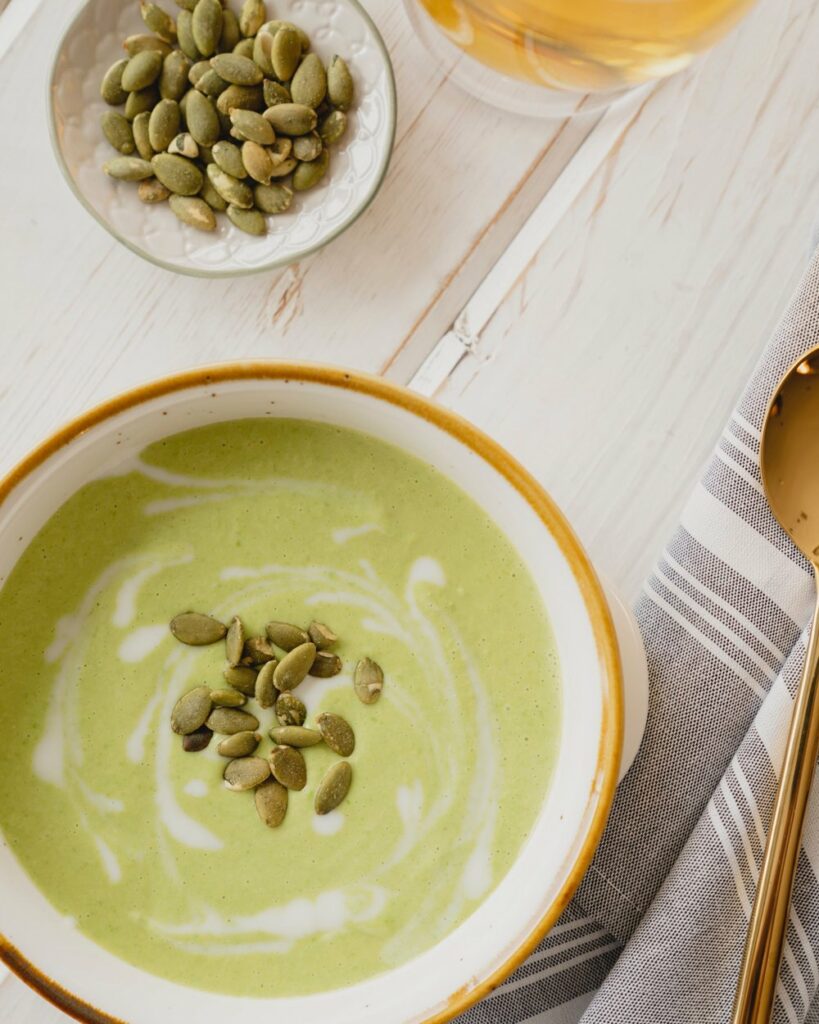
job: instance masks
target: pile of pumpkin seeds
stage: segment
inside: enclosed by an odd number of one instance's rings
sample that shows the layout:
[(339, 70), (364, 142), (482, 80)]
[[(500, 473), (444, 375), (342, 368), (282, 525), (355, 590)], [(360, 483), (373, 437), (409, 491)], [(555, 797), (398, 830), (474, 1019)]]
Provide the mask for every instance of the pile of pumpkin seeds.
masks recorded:
[(344, 135), (354, 94), (354, 82), (345, 60), (335, 55), (327, 68), (310, 48), (310, 39), (302, 29), (288, 21), (268, 20), (264, 0), (245, 0), (239, 17), (219, 0), (176, 0), (180, 9), (175, 19), (156, 3), (141, 0), (140, 11), (149, 33), (129, 36), (123, 45), (128, 56), (113, 63), (101, 83), (101, 97), (113, 108), (101, 116), (102, 133), (119, 155), (105, 163), (103, 169), (112, 178), (138, 183), (138, 196), (147, 205), (166, 201), (183, 223), (206, 232), (216, 229), (216, 214), (223, 211), (237, 228), (252, 235), (266, 234), (266, 215), (280, 214), (290, 208), (294, 193), (311, 189), (323, 179), (329, 167), (329, 147)]
[[(186, 612), (176, 616), (169, 625), (175, 639), (190, 646), (206, 646), (224, 641), (227, 664), (223, 673), (225, 685), (215, 689), (202, 684), (179, 698), (171, 714), (171, 729), (182, 737), (183, 749), (192, 753), (206, 749), (215, 733), (222, 736), (216, 751), (229, 760), (223, 774), (225, 786), (232, 791), (255, 791), (255, 805), (262, 822), (273, 829), (281, 824), (286, 814), (290, 791), (302, 791), (307, 784), (307, 764), (302, 750), (323, 743), (343, 759), (353, 754), (356, 742), (354, 731), (344, 717), (331, 713), (318, 714), (315, 729), (306, 725), (306, 706), (293, 692), (308, 675), (327, 678), (339, 674), (344, 664), (332, 649), (340, 638), (325, 624), (313, 621), (306, 630), (286, 622), (269, 621), (263, 636), (248, 636), (238, 615), (227, 625), (204, 613)], [(315, 791), (314, 811), (321, 816), (337, 808), (346, 797), (352, 783), (352, 768), (346, 759), (334, 763), (326, 772)], [(353, 679), (354, 691), (363, 704), (374, 704), (381, 695), (385, 678), (379, 665), (368, 657), (357, 662)], [(252, 697), (261, 709), (273, 708), (278, 725), (269, 730), (274, 746), (265, 757), (259, 756), (259, 719), (244, 707)]]

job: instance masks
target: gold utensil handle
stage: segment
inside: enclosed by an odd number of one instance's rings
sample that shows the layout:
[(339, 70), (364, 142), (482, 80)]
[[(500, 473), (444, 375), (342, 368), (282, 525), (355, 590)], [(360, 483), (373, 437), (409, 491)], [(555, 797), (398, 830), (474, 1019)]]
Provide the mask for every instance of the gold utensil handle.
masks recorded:
[(797, 691), (773, 813), (746, 941), (732, 1017), (732, 1024), (769, 1024), (772, 1010), (789, 915), (791, 892), (800, 849), (805, 814), (819, 748), (819, 597), (818, 593), (804, 670)]

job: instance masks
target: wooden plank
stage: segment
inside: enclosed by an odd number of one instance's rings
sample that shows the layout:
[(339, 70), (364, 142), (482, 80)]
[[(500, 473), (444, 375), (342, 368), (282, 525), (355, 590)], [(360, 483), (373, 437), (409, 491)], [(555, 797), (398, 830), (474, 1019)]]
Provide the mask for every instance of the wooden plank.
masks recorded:
[(505, 300), (436, 395), (487, 430), (527, 463), (562, 505), (602, 569), (632, 597), (678, 518), (682, 506), (806, 262), (819, 182), (815, 142), (819, 128), (815, 58), (819, 42), (819, 8), (809, 0), (763, 0), (738, 33), (691, 71), (656, 88), (530, 263), (521, 267)]

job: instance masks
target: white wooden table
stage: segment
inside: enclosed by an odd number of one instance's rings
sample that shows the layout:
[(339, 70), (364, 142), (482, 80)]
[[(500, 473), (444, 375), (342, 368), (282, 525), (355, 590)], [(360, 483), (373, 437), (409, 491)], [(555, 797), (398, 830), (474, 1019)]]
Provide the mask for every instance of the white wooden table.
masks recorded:
[[(66, 189), (51, 155), (45, 118), (47, 68), (63, 24), (78, 1), (12, 0), (0, 18), (0, 118), (6, 143), (0, 166), (0, 357), (0, 474), (62, 420), (136, 382), (194, 365), (244, 357), (281, 357), (343, 363), (419, 388), (469, 417), (513, 451), (547, 487), (571, 519), (598, 565), (629, 598), (635, 596), (804, 265), (819, 204), (819, 6), (810, 0), (764, 0), (733, 36), (692, 70), (632, 97), (603, 116), (546, 125), (487, 109), (457, 90), (426, 57), (396, 0), (367, 1), (393, 56), (400, 97), (396, 151), (385, 186), (370, 210), (345, 236), (308, 261), (270, 275), (216, 282), (178, 277), (152, 267), (118, 245), (91, 220)], [(0, 1024), (56, 1024), (67, 1019), (9, 976), (0, 986)]]

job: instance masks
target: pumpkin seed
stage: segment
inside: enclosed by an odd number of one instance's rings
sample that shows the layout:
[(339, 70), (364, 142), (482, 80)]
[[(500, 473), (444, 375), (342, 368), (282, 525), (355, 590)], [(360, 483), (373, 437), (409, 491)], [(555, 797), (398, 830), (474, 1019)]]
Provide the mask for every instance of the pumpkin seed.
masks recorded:
[(232, 791), (246, 791), (255, 788), (268, 779), (271, 773), (270, 765), (263, 758), (255, 757), (243, 757), (231, 761), (224, 770), (223, 776), (226, 788)]
[(268, 185), (256, 185), (254, 189), (255, 206), (265, 214), (278, 214), (286, 211), (291, 205), (293, 194), (290, 189), (282, 185), (272, 184)]
[(162, 99), (154, 108), (150, 115), (149, 126), (149, 140), (154, 150), (160, 152), (165, 151), (179, 132), (181, 121), (181, 117), (178, 104), (175, 100), (167, 99)]
[[(251, 55), (253, 60), (261, 69), (266, 76), (273, 77), (275, 73), (271, 61), (272, 37), (268, 34), (264, 32), (259, 32), (253, 41)], [(263, 85), (267, 85), (266, 81)]]
[(256, 679), (255, 694), (255, 698), (260, 707), (265, 708), (269, 708), (274, 706), (278, 695), (273, 678), (276, 665), (276, 661), (270, 661), (262, 667)]
[(239, 26), (241, 31), (244, 36), (249, 37), (255, 36), (265, 21), (266, 15), (265, 6), (263, 0), (245, 0), (242, 6), (239, 18)]
[(163, 56), (158, 50), (146, 50), (137, 54), (129, 60), (121, 75), (121, 88), (129, 93), (144, 89), (156, 82), (161, 72), (163, 64)]
[[(293, 103), (289, 89), (284, 85), (280, 83), (266, 79), (263, 83), (263, 95), (265, 106), (269, 108), (284, 103)], [(262, 38), (261, 36), (256, 38)]]
[(124, 155), (131, 155), (136, 149), (132, 124), (122, 114), (116, 111), (110, 110), (104, 112), (101, 117), (100, 122), (104, 136), (114, 149)]
[(213, 68), (209, 68), (200, 78), (196, 84), (196, 89), (212, 99), (217, 99), (219, 95), (228, 88), (228, 84)]
[(230, 203), (227, 208), (227, 215), (231, 222), (239, 229), (253, 236), (264, 236), (267, 232), (266, 220), (259, 210), (240, 207)]
[(117, 61), (108, 68), (102, 80), (100, 94), (103, 100), (108, 104), (114, 106), (122, 104), (127, 100), (128, 92), (122, 86), (122, 76), (125, 68), (129, 62), (125, 57)]
[(271, 145), (275, 140), (275, 132), (270, 122), (257, 112), (241, 109), (235, 109), (230, 112), (230, 119), (233, 126), (231, 134), (243, 141), (253, 141), (263, 145)]
[(222, 32), (223, 15), (222, 6), (219, 0), (199, 0), (192, 14), (192, 33), (195, 44), (199, 52), (206, 57), (210, 57), (216, 52)]
[(133, 121), (138, 114), (145, 112), (150, 112), (159, 100), (158, 90), (153, 85), (144, 89), (133, 92), (129, 94), (125, 104), (124, 112), (127, 119)]
[(316, 720), (325, 744), (342, 757), (349, 757), (355, 749), (355, 736), (352, 728), (346, 720), (340, 716), (332, 713), (321, 713)]
[(273, 779), (269, 779), (255, 789), (255, 803), (258, 815), (264, 824), (271, 828), (275, 828), (281, 825), (287, 812), (288, 800), (288, 789)]
[(180, 50), (174, 50), (164, 58), (161, 72), (159, 78), (159, 88), (160, 96), (164, 99), (170, 99), (178, 101), (183, 95), (187, 88), (188, 82), (188, 76), (192, 66), (190, 59)]
[(217, 100), (217, 110), (224, 115), (229, 115), (233, 109), (245, 109), (260, 111), (263, 106), (263, 89), (259, 86), (248, 86), (230, 85), (225, 91), (220, 94)]
[(240, 180), (225, 172), (215, 163), (207, 166), (206, 173), (211, 183), (220, 196), (228, 203), (248, 209), (253, 206), (253, 196), (250, 187)]
[(233, 666), (237, 666), (241, 660), (244, 646), (245, 633), (243, 625), (238, 616), (234, 616), (228, 629), (225, 640), (226, 654), (229, 665)]
[(245, 178), (248, 174), (243, 162), (241, 151), (238, 146), (225, 140), (221, 140), (212, 147), (213, 159), (221, 170), (235, 178)]
[(227, 737), (219, 742), (217, 746), (217, 753), (225, 757), (236, 758), (248, 756), (254, 753), (261, 740), (261, 734), (251, 731), (242, 731)]
[(307, 52), (310, 48), (311, 43), (308, 35), (303, 29), (291, 22), (282, 20), (271, 20), (263, 25), (260, 31), (265, 32), (274, 37), (283, 28), (289, 28), (298, 35), (301, 45), (302, 52)]
[(205, 726), (201, 726), (200, 728), (189, 734), (182, 736), (182, 746), (184, 751), (189, 752), (199, 752), (207, 748), (213, 736), (213, 732)]
[(302, 42), (297, 32), (289, 26), (284, 26), (275, 33), (272, 41), (270, 59), (276, 77), (283, 82), (290, 80), (298, 66), (302, 51)]
[(198, 83), (206, 73), (212, 70), (209, 60), (199, 60), (192, 64), (188, 74), (188, 79), (191, 85), (196, 87)]
[(322, 735), (315, 730), (297, 726), (279, 726), (271, 729), (269, 735), (274, 742), (280, 745), (299, 748), (312, 747), (322, 742)]
[(216, 108), (212, 100), (197, 90), (193, 90), (188, 94), (185, 113), (188, 130), (199, 145), (212, 146), (218, 141), (220, 134), (220, 126)]
[(340, 110), (332, 110), (322, 122), (319, 128), (319, 134), (325, 145), (331, 145), (339, 141), (346, 131), (348, 121), (346, 113)]
[(210, 689), (206, 686), (199, 686), (185, 693), (176, 703), (171, 714), (171, 727), (174, 732), (181, 735), (191, 734), (205, 724), (211, 714), (212, 708)]
[(193, 90), (192, 89), (188, 89), (179, 102), (180, 112), (183, 123), (186, 127), (186, 113), (188, 100), (190, 95)]
[(148, 50), (158, 50), (164, 56), (170, 53), (172, 48), (168, 42), (152, 34), (136, 34), (127, 37), (123, 42), (123, 46), (129, 57), (133, 57), (138, 53)]
[[(241, 152), (241, 159), (250, 177), (263, 184), (268, 184), (274, 167), (273, 160), (267, 149), (255, 142), (248, 141), (243, 144)], [(126, 125), (130, 131), (130, 124), (123, 118)]]
[(309, 636), (306, 631), (292, 624), (276, 621), (271, 621), (266, 624), (266, 633), (270, 641), (277, 647), (287, 652), (309, 641)]
[(276, 660), (275, 652), (265, 637), (259, 636), (248, 638), (244, 645), (242, 664), (261, 665)]
[[(199, 195), (214, 211), (221, 212), (225, 212), (227, 208), (228, 204), (217, 192), (208, 178), (206, 177), (203, 182)], [(255, 686), (255, 671), (245, 666), (236, 667), (236, 671), (248, 671), (252, 673)]]
[(292, 78), (290, 85), (290, 90), (293, 102), (305, 105), (314, 109), (321, 104), (327, 94), (327, 74), (319, 57), (315, 53), (305, 55)]
[[(203, 179), (201, 171), (194, 163), (180, 156), (164, 153), (158, 153), (151, 161), (154, 173), (159, 180), (174, 193), (185, 196), (195, 196), (201, 187)], [(214, 628), (215, 639), (206, 641), (202, 639), (201, 643), (212, 643), (224, 637), (226, 633), (226, 627), (219, 623), (221, 632), (217, 636)]]
[(171, 142), (167, 148), (167, 152), (173, 155), (179, 155), (193, 160), (199, 156), (199, 148), (196, 142), (189, 133), (184, 132), (177, 135)]
[[(235, 689), (247, 696), (253, 696), (255, 692), (256, 673), (252, 668), (246, 667), (236, 667), (230, 666), (223, 671), (223, 675), (226, 681)], [(207, 179), (203, 187), (202, 196), (205, 197), (205, 186), (212, 187)], [(214, 193), (220, 202), (225, 203), (217, 193)]]
[(273, 145), (267, 148), (275, 167), (280, 166), (287, 158), (291, 156), (293, 145), (292, 139), (283, 136), (276, 139)]
[(226, 53), (211, 57), (211, 66), (227, 83), (240, 85), (251, 86), (260, 84), (264, 77), (262, 69), (251, 59), (230, 53)]
[(212, 710), (205, 723), (215, 732), (226, 735), (248, 731), (255, 732), (259, 725), (258, 719), (250, 713), (240, 709), (219, 707)]
[(317, 116), (315, 110), (307, 106), (290, 102), (292, 103), (279, 103), (266, 109), (263, 115), (276, 131), (286, 135), (295, 136), (306, 134), (314, 129), (317, 123)]
[(197, 196), (174, 194), (169, 197), (169, 207), (181, 222), (196, 229), (209, 232), (216, 229), (216, 221), (213, 211), (204, 200)]
[(323, 178), (329, 166), (329, 154), (328, 150), (323, 150), (316, 159), (311, 162), (300, 162), (293, 174), (292, 186), (294, 191), (306, 191), (316, 186)]
[(134, 139), (137, 151), (142, 158), (146, 160), (151, 160), (154, 154), (154, 150), (150, 143), (148, 129), (150, 118), (150, 112), (144, 111), (136, 116), (132, 123), (132, 127)]
[(103, 171), (110, 176), (119, 180), (134, 181), (140, 181), (151, 177), (154, 173), (151, 163), (138, 157), (128, 156), (119, 156), (103, 164)]
[(306, 707), (302, 701), (289, 691), (279, 695), (275, 704), (275, 716), (281, 726), (303, 726), (306, 719)]
[(321, 153), (324, 146), (318, 132), (314, 131), (306, 135), (297, 137), (293, 141), (293, 156), (300, 161), (312, 161), (317, 159)]
[(354, 96), (354, 84), (348, 65), (340, 56), (334, 55), (327, 70), (327, 91), (329, 99), (333, 106), (342, 111), (347, 111), (352, 104)]
[(338, 807), (348, 794), (352, 780), (352, 769), (348, 761), (341, 761), (332, 765), (324, 775), (316, 791), (314, 801), (314, 807), (317, 814), (322, 815), (326, 814)]
[(233, 48), (233, 52), (238, 55), (254, 59), (254, 49), (255, 39), (241, 39)]
[[(200, 646), (212, 644), (225, 637), (227, 630), (223, 623), (208, 615), (196, 612), (185, 612), (174, 617), (170, 624), (171, 631), (177, 640), (185, 644), (193, 646)], [(186, 167), (190, 165), (180, 157), (169, 157), (165, 154), (158, 154), (153, 161), (159, 161), (162, 165), (167, 164), (171, 161), (179, 161), (185, 163)], [(172, 186), (163, 181), (167, 187), (174, 191)], [(166, 157), (166, 161), (161, 161), (162, 156)]]
[(309, 674), (314, 677), (327, 678), (334, 676), (340, 673), (343, 667), (342, 662), (338, 655), (332, 652), (326, 651), (318, 651), (311, 667)]
[(361, 702), (367, 705), (377, 703), (383, 689), (384, 677), (382, 669), (376, 662), (369, 658), (363, 658), (357, 664), (354, 671), (353, 681), (356, 694)]
[(152, 2), (141, 1), (140, 6), (140, 13), (143, 21), (149, 30), (167, 42), (172, 44), (176, 37), (175, 27), (173, 18), (157, 4)]
[(219, 50), (223, 52), (233, 51), (234, 47), (241, 41), (241, 34), (239, 22), (235, 14), (228, 6), (223, 9), (222, 28), (219, 43)]
[(294, 648), (286, 654), (278, 664), (275, 671), (274, 678), (277, 688), (281, 691), (288, 691), (294, 689), (303, 681), (312, 665), (316, 655), (316, 646), (311, 642), (306, 642)]
[(270, 767), (274, 778), (288, 789), (300, 791), (305, 787), (307, 780), (307, 771), (304, 757), (298, 749), (285, 746), (279, 746), (272, 751), (270, 757)]
[(151, 178), (139, 182), (137, 191), (139, 200), (146, 204), (154, 204), (162, 202), (168, 199), (171, 194), (170, 191), (155, 178)]
[(271, 177), (274, 178), (282, 178), (287, 176), (294, 170), (297, 165), (295, 158), (287, 158), (280, 163), (275, 165)]
[(179, 47), (188, 58), (193, 61), (199, 61), (202, 55), (199, 51), (193, 35), (192, 18), (192, 13), (187, 10), (181, 10), (177, 17), (177, 31)]
[(240, 707), (246, 704), (247, 697), (231, 687), (230, 689), (211, 690), (211, 700), (214, 705), (220, 707)]
[(308, 627), (308, 632), (310, 639), (315, 645), (318, 651), (325, 650), (334, 646), (337, 642), (339, 638), (329, 627), (320, 622), (313, 620)]

